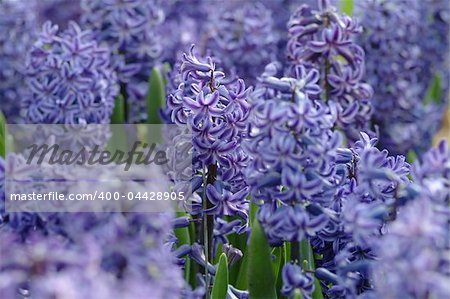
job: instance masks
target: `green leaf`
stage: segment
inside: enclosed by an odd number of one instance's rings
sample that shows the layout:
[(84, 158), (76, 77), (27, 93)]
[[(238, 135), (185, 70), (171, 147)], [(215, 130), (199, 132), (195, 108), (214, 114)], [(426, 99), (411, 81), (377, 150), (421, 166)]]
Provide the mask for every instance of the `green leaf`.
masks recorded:
[[(194, 288), (195, 288), (197, 284), (197, 280), (196, 273), (198, 273), (200, 271), (199, 266), (199, 264), (195, 262), (191, 262), (190, 267), (191, 271), (190, 269), (189, 284)], [(189, 230), (189, 234), (190, 240), (196, 240), (196, 230), (195, 223), (193, 222), (191, 222), (188, 228)], [(186, 259), (190, 261), (190, 258)]]
[(278, 278), (278, 275), (280, 271), (280, 269), (281, 263), (284, 257), (283, 256), (284, 253), (283, 252), (282, 247), (277, 247), (272, 250), (272, 256), (276, 257), (272, 260), (273, 270), (274, 270), (275, 282)]
[[(243, 257), (240, 266), (238, 277), (236, 281), (236, 285), (235, 286), (239, 289), (248, 289), (248, 275), (249, 253), (249, 247), (247, 246), (242, 246)], [(253, 223), (253, 222), (256, 218), (256, 214), (258, 209), (258, 206), (253, 202), (251, 198), (247, 198), (250, 202), (250, 208), (249, 219), (250, 227), (252, 227)]]
[(282, 284), (283, 286), (282, 275), (282, 264), (283, 266), (286, 262), (285, 258), (286, 256), (286, 245), (285, 247), (286, 242), (280, 247), (281, 249), (281, 262), (277, 277), (276, 282), (276, 286), (277, 294), (279, 299), (286, 299), (286, 297), (281, 294)]
[(152, 124), (161, 124), (162, 122), (160, 116), (160, 109), (165, 106), (165, 86), (163, 77), (158, 69), (154, 68), (150, 77), (149, 83), (149, 87), (147, 99), (147, 110), (148, 116), (147, 123)]
[(248, 279), (249, 279), (248, 287), (250, 295), (250, 298), (261, 298), (268, 299), (277, 298), (277, 295), (275, 287), (276, 283), (272, 265), (271, 250), (263, 230), (257, 219), (254, 218), (250, 237), (249, 252)]
[[(313, 251), (311, 246), (308, 240), (302, 240), (300, 244), (300, 257), (301, 263), (305, 269), (306, 267), (308, 268), (303, 270), (315, 270), (315, 263)], [(320, 283), (318, 279), (314, 277), (314, 287), (315, 285), (314, 291), (312, 295), (313, 299), (323, 299), (323, 295)]]
[(5, 128), (7, 121), (6, 123), (6, 119), (1, 111), (0, 112), (0, 136), (4, 137), (5, 135)]
[(354, 7), (354, 0), (341, 0), (341, 11), (349, 16), (351, 16), (353, 15)]
[(312, 295), (312, 298), (315, 299), (321, 299), (325, 298), (323, 296), (322, 289), (320, 283), (320, 281), (316, 278), (314, 278), (314, 291)]
[[(234, 247), (240, 249), (243, 254), (244, 254), (247, 247), (247, 234), (235, 234), (237, 233), (230, 235), (229, 241), (233, 246)], [(239, 261), (230, 267), (229, 272), (229, 283), (234, 286), (235, 286), (239, 278), (240, 271), (242, 267), (244, 260), (244, 259), (245, 254)], [(246, 276), (246, 271), (245, 274)]]
[(227, 258), (225, 253), (222, 253), (219, 262), (213, 285), (211, 296), (212, 299), (222, 299), (226, 298), (227, 294), (228, 286), (228, 265)]
[[(178, 241), (177, 243), (177, 247), (179, 247), (185, 244), (190, 245), (191, 245), (190, 233), (189, 232), (189, 227), (181, 227), (183, 228), (178, 228), (174, 229), (175, 236), (176, 236)], [(189, 282), (191, 267), (191, 262), (190, 258), (186, 258), (185, 269), (185, 280)], [(187, 216), (185, 212), (181, 211), (177, 212), (177, 217), (182, 217)]]
[(407, 162), (411, 164), (412, 163), (417, 160), (417, 155), (414, 150), (410, 149), (407, 153)]
[(6, 129), (6, 119), (1, 111), (0, 112), (0, 157), (3, 157), (3, 159), (6, 155), (6, 140), (7, 136)]
[(125, 123), (126, 116), (125, 115), (125, 101), (123, 95), (119, 94), (115, 101), (115, 104), (111, 119), (111, 124), (121, 124)]
[(285, 261), (286, 263), (290, 261), (291, 259), (291, 242), (284, 242), (284, 248), (285, 248), (284, 253), (285, 255), (284, 254)]
[(312, 249), (308, 241), (309, 240), (302, 240), (300, 243), (300, 260), (302, 264), (305, 260), (307, 263), (309, 268), (304, 270), (313, 270), (314, 266), (314, 258), (313, 254)]
[(248, 287), (248, 273), (249, 251), (247, 246), (247, 249), (243, 252), (243, 256), (239, 271), (238, 277), (236, 280), (235, 286), (239, 289), (247, 289)]
[(437, 74), (436, 74), (431, 81), (428, 88), (427, 93), (423, 101), (424, 104), (427, 105), (432, 103), (439, 103), (442, 99), (442, 95), (441, 76)]

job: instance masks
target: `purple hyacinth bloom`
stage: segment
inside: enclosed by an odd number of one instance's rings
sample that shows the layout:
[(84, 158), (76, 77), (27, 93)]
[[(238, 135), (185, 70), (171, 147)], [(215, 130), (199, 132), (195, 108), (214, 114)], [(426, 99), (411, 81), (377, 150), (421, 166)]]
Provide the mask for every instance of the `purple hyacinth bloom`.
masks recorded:
[(445, 298), (450, 296), (450, 289), (448, 285), (449, 265), (448, 252), (450, 248), (448, 241), (448, 225), (450, 218), (450, 212), (447, 205), (440, 207), (424, 196), (411, 202), (399, 211), (397, 219), (387, 227), (387, 232), (378, 245), (376, 250), (378, 259), (372, 268), (372, 277), (374, 281), (376, 294), (380, 297), (387, 298), (424, 298), (428, 297)]
[(227, 190), (222, 190), (222, 194), (212, 185), (208, 185), (206, 191), (209, 201), (212, 203), (213, 207), (205, 210), (205, 213), (210, 214), (223, 215), (228, 216), (239, 215), (243, 215), (245, 219), (247, 217), (246, 212), (248, 208), (248, 203), (245, 199), (248, 193), (248, 188), (245, 188), (234, 194)]
[(261, 77), (251, 97), (253, 106), (251, 117), (249, 138), (245, 146), (251, 160), (250, 165), (246, 170), (246, 180), (251, 187), (253, 199), (265, 202), (258, 212), (258, 218), (262, 224), (271, 244), (279, 244), (283, 241), (297, 241), (313, 236), (324, 227), (328, 221), (328, 217), (324, 211), (314, 214), (307, 208), (313, 204), (327, 207), (332, 200), (333, 196), (342, 177), (337, 171), (335, 158), (337, 149), (341, 144), (341, 135), (332, 130), (335, 117), (335, 109), (318, 101), (318, 95), (321, 90), (318, 85), (319, 75), (317, 70), (306, 68), (300, 65), (292, 68), (291, 76), (277, 77), (277, 64), (271, 64), (266, 67), (266, 71)]
[(314, 290), (314, 277), (309, 273), (304, 273), (300, 267), (293, 264), (288, 263), (283, 266), (282, 274), (283, 284), (281, 291), (284, 296), (293, 296), (296, 289), (300, 290), (302, 298), (312, 298), (312, 294)]
[(317, 233), (317, 237), (313, 239), (314, 249), (323, 255), (320, 265), (336, 275), (337, 282), (325, 291), (331, 298), (354, 298), (372, 288), (370, 281), (370, 276), (367, 270), (369, 266), (376, 258), (373, 248), (382, 236), (386, 223), (394, 217), (404, 191), (411, 187), (410, 179), (408, 178), (410, 167), (403, 156), (390, 156), (386, 150), (381, 151), (375, 147), (377, 143), (377, 138), (370, 138), (366, 133), (361, 133), (360, 138), (351, 149), (341, 149), (340, 154), (345, 167), (340, 169), (344, 174), (345, 178), (339, 187), (328, 209), (332, 210), (330, 220), (325, 228)]
[(260, 3), (243, 3), (230, 1), (223, 10), (216, 10), (215, 5), (211, 5), (208, 23), (206, 25), (210, 27), (208, 31), (209, 40), (207, 44), (213, 55), (219, 58), (224, 68), (229, 70), (234, 69), (237, 75), (249, 82), (253, 82), (262, 71), (264, 66), (275, 58), (277, 54), (277, 43), (278, 37), (273, 30), (274, 24), (272, 16), (272, 12)]
[(243, 80), (236, 79), (229, 83), (224, 80), (225, 74), (217, 68), (215, 63), (211, 57), (204, 58), (198, 58), (191, 47), (189, 54), (184, 54), (180, 69), (180, 74), (173, 79), (183, 81), (179, 85), (177, 90), (173, 91), (168, 97), (168, 111), (171, 115), (171, 120), (180, 125), (191, 125), (194, 137), (193, 142), (196, 152), (193, 158), (206, 166), (211, 165), (218, 165), (218, 175), (226, 177), (231, 184), (227, 188), (231, 187), (234, 193), (234, 185), (239, 177), (240, 169), (245, 167), (245, 158), (243, 150), (239, 150), (241, 141), (247, 129), (246, 122), (248, 118), (250, 106), (246, 99), (248, 91)]
[(5, 115), (9, 123), (19, 123), (23, 122), (20, 116), (20, 102), (26, 89), (23, 72), (24, 72), (23, 62), (25, 61), (27, 51), (31, 48), (38, 24), (37, 17), (31, 6), (21, 1), (11, 1), (9, 0), (0, 2), (0, 88), (1, 110)]
[(367, 84), (363, 82), (365, 67), (364, 61), (365, 57), (364, 51), (355, 42), (355, 37), (361, 33), (361, 28), (356, 20), (338, 12), (336, 8), (328, 1), (318, 1), (317, 10), (306, 4), (300, 6), (292, 16), (288, 24), (289, 37), (287, 47), (287, 59), (292, 66), (303, 65), (321, 70), (319, 84), (323, 90), (321, 97), (325, 101), (334, 103), (337, 114), (336, 124), (343, 129), (350, 141), (358, 140), (359, 131), (369, 131), (370, 127), (371, 106), (369, 101), (373, 92), (372, 88)]
[[(444, 0), (416, 1), (400, 0), (396, 1), (374, 0), (364, 0), (357, 3), (355, 12), (360, 18), (365, 32), (357, 38), (366, 53), (366, 60), (367, 78), (370, 84), (377, 87), (375, 91), (372, 103), (374, 108), (374, 123), (379, 126), (380, 134), (380, 145), (393, 153), (405, 155), (410, 149), (420, 155), (430, 147), (433, 136), (439, 129), (445, 108), (448, 103), (448, 78), (450, 61), (448, 57), (450, 42), (448, 38), (450, 25), (448, 1)], [(433, 99), (427, 98), (431, 85), (435, 88)], [(434, 83), (438, 79), (439, 84)]]
[(81, 1), (65, 0), (32, 0), (36, 2), (33, 8), (36, 12), (40, 24), (50, 21), (54, 24), (58, 25), (61, 29), (65, 30), (68, 26), (70, 21), (79, 22), (82, 13), (81, 6)]
[(115, 73), (112, 69), (109, 62), (110, 57), (107, 49), (99, 46), (92, 38), (89, 31), (84, 31), (75, 23), (71, 23), (66, 31), (58, 34), (58, 26), (47, 22), (43, 27), (38, 39), (29, 53), (26, 69), (27, 94), (23, 101), (27, 121), (33, 123), (58, 123), (71, 124), (94, 123), (108, 123), (112, 112), (115, 97), (118, 91)]
[(228, 263), (231, 267), (233, 265), (243, 257), (243, 253), (237, 248), (234, 248), (232, 245), (228, 244), (224, 244), (223, 247), (223, 251), (227, 256)]
[(83, 12), (81, 17), (83, 25), (93, 31), (96, 38), (101, 44), (105, 44), (112, 52), (112, 64), (122, 85), (122, 91), (127, 102), (131, 104), (127, 119), (132, 122), (139, 122), (145, 120), (147, 116), (146, 102), (148, 91), (148, 80), (152, 70), (160, 61), (162, 50), (162, 45), (159, 28), (164, 20), (164, 12), (159, 0), (82, 0), (81, 5)]
[(412, 171), (412, 176), (415, 182), (421, 186), (422, 192), (428, 195), (433, 200), (439, 203), (450, 203), (450, 149), (448, 143), (442, 140), (436, 148), (431, 149), (421, 157), (421, 161), (417, 161), (413, 164)]
[(332, 27), (325, 29), (322, 33), (322, 39), (318, 41), (311, 41), (308, 45), (311, 51), (325, 55), (327, 58), (332, 57), (339, 54), (344, 56), (348, 56), (345, 51), (348, 46), (351, 45), (351, 41), (347, 40), (344, 35), (343, 29), (335, 24), (332, 24)]
[[(182, 59), (177, 63), (178, 69), (171, 73), (168, 91), (166, 114), (170, 121), (182, 128), (189, 127), (191, 134), (189, 138), (193, 145), (191, 178), (193, 189), (185, 205), (186, 211), (192, 214), (201, 214), (213, 221), (206, 223), (212, 226), (210, 257), (214, 256), (220, 243), (224, 244), (228, 243), (227, 235), (234, 233), (241, 234), (247, 230), (248, 224), (248, 203), (246, 199), (249, 192), (243, 172), (248, 163), (248, 156), (242, 147), (242, 142), (246, 137), (251, 106), (247, 99), (250, 91), (242, 80), (234, 76), (227, 77), (222, 70), (211, 56), (202, 57), (195, 53), (193, 45), (189, 52), (182, 55)], [(237, 216), (237, 219), (226, 219), (225, 216)], [(197, 257), (197, 263), (205, 264)]]
[(301, 206), (283, 206), (279, 208), (274, 208), (266, 204), (261, 207), (258, 213), (258, 219), (263, 227), (267, 236), (269, 243), (276, 246), (281, 244), (281, 240), (294, 242), (303, 240), (309, 237), (315, 236), (317, 232), (323, 229), (326, 225), (328, 221), (328, 218), (324, 213), (316, 216), (310, 215), (306, 209)]

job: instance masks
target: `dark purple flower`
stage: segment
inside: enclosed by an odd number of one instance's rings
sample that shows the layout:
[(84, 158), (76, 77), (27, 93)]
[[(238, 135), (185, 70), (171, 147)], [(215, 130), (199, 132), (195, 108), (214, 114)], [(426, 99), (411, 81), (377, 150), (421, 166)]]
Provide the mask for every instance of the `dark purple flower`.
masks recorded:
[(281, 291), (284, 296), (293, 296), (297, 289), (300, 291), (303, 298), (312, 298), (312, 294), (314, 290), (314, 278), (312, 274), (303, 272), (300, 266), (288, 263), (284, 265), (282, 272), (283, 286)]
[(314, 10), (311, 6), (304, 4), (293, 14), (288, 24), (289, 38), (287, 48), (287, 57), (292, 67), (303, 65), (309, 68), (312, 67), (320, 70), (319, 85), (324, 89), (320, 99), (333, 103), (337, 112), (336, 124), (343, 129), (350, 141), (358, 140), (359, 131), (368, 131), (370, 127), (371, 106), (369, 101), (372, 95), (372, 90), (370, 86), (362, 81), (364, 76), (365, 67), (364, 62), (364, 51), (354, 41), (355, 37), (361, 33), (361, 29), (356, 20), (338, 12), (329, 0), (319, 1), (318, 10)]
[(212, 203), (213, 207), (205, 210), (205, 213), (209, 214), (229, 216), (237, 215), (241, 215), (247, 217), (246, 213), (248, 202), (245, 200), (248, 193), (248, 188), (245, 188), (234, 194), (227, 190), (222, 190), (222, 194), (212, 185), (208, 185), (206, 191), (207, 197), (208, 195), (208, 200)]

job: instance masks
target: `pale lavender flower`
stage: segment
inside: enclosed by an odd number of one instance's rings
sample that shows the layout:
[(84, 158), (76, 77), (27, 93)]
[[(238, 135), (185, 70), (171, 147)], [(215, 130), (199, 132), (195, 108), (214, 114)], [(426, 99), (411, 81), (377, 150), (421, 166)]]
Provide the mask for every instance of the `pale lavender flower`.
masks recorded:
[(11, 1), (9, 0), (0, 2), (0, 92), (1, 110), (5, 115), (9, 123), (19, 123), (23, 122), (20, 116), (20, 102), (24, 94), (26, 87), (23, 74), (24, 70), (23, 64), (25, 60), (27, 51), (31, 48), (38, 24), (37, 18), (35, 13), (28, 4), (22, 1)]
[(210, 29), (207, 34), (209, 41), (207, 44), (213, 55), (219, 58), (225, 69), (235, 69), (237, 75), (249, 82), (253, 82), (262, 71), (264, 66), (276, 58), (277, 50), (276, 45), (278, 38), (274, 30), (272, 12), (260, 3), (249, 3), (231, 2), (222, 10), (218, 10), (211, 6), (207, 27), (209, 25)]
[(75, 23), (71, 23), (66, 31), (58, 34), (58, 26), (46, 22), (43, 27), (38, 39), (29, 53), (26, 68), (27, 94), (23, 101), (27, 121), (33, 123), (57, 123), (72, 124), (95, 123), (108, 123), (112, 112), (115, 97), (118, 91), (115, 74), (110, 65), (110, 55), (107, 49), (100, 46), (93, 40), (90, 31), (84, 31)]
[(375, 286), (375, 291), (378, 296), (385, 298), (425, 298), (430, 297), (445, 298), (450, 295), (450, 290), (448, 283), (450, 261), (448, 255), (449, 249), (448, 236), (449, 238), (448, 228), (450, 217), (449, 207), (440, 207), (424, 196), (408, 204), (400, 210), (396, 220), (387, 227), (387, 232), (377, 246), (378, 261), (373, 265), (372, 276)]
[(122, 85), (122, 92), (130, 108), (126, 117), (130, 122), (140, 122), (146, 119), (148, 86), (148, 81), (153, 67), (157, 65), (160, 59), (162, 51), (162, 43), (158, 29), (164, 19), (164, 13), (159, 0), (82, 0), (81, 5), (83, 10), (81, 23), (86, 27), (92, 30), (96, 38), (101, 44), (105, 44), (111, 51), (112, 55), (111, 61)]
[[(430, 146), (433, 136), (439, 129), (444, 109), (448, 102), (448, 71), (450, 62), (448, 58), (449, 44), (448, 36), (450, 22), (448, 4), (446, 0), (415, 1), (401, 0), (394, 1), (378, 0), (364, 0), (357, 3), (355, 12), (360, 18), (365, 32), (357, 38), (366, 53), (366, 60), (367, 78), (370, 84), (377, 87), (375, 91), (372, 103), (374, 108), (374, 123), (378, 125), (380, 130), (380, 145), (393, 153), (404, 154), (411, 150), (419, 154), (427, 150)], [(439, 77), (440, 84), (434, 87), (434, 100), (425, 99), (434, 79), (434, 75)]]

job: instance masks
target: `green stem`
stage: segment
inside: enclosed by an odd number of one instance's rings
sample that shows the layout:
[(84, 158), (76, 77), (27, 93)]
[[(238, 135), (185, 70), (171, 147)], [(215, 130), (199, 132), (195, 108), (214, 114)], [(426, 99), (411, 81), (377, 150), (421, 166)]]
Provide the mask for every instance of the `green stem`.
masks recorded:
[(331, 89), (330, 85), (328, 81), (328, 77), (330, 70), (331, 66), (329, 61), (328, 58), (326, 58), (325, 63), (325, 80), (324, 84), (325, 92), (325, 99), (327, 103), (330, 98), (330, 95)]
[[(205, 272), (205, 277), (207, 288), (206, 295), (206, 299), (210, 297), (209, 289), (210, 287), (210, 277), (207, 268), (208, 263), (214, 264), (213, 248), (212, 244), (208, 242), (213, 240), (214, 216), (212, 215), (208, 215), (203, 211), (203, 233), (205, 257), (206, 261)], [(203, 199), (202, 197), (204, 211), (212, 206), (206, 195), (206, 186), (215, 182), (217, 174), (217, 165), (213, 164), (208, 166), (206, 176), (206, 166), (203, 167)]]
[(129, 112), (128, 99), (126, 90), (126, 86), (125, 84), (121, 84), (120, 87), (120, 94), (122, 95), (123, 99), (123, 103), (124, 120), (125, 120), (124, 123), (128, 123), (129, 117)]
[(301, 265), (300, 246), (300, 242), (298, 241), (292, 241), (291, 244), (291, 261), (295, 264)]
[[(209, 242), (208, 225), (207, 216), (205, 212), (203, 212), (203, 238), (205, 257), (206, 261), (205, 262), (205, 273), (206, 289), (205, 298), (208, 299), (210, 298), (209, 287), (210, 289), (210, 276), (207, 268), (209, 260)], [(204, 186), (202, 202), (203, 200), (203, 210), (207, 209), (206, 187), (207, 184), (206, 169), (207, 168), (203, 167), (203, 186)]]

